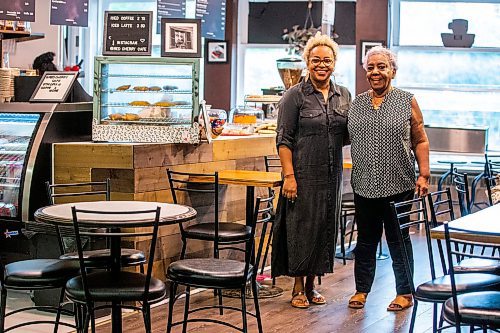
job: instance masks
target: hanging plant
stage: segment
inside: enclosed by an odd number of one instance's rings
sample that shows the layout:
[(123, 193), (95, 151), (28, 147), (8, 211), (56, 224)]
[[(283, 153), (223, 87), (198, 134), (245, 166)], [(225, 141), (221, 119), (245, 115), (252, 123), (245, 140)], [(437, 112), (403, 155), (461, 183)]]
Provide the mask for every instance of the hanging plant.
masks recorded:
[(316, 34), (316, 32), (320, 31), (320, 27), (316, 28), (312, 25), (308, 28), (302, 28), (298, 25), (294, 25), (291, 31), (284, 28), (282, 38), (288, 42), (289, 46), (285, 49), (290, 55), (294, 54), (300, 56), (302, 56), (303, 51), (307, 42), (310, 38)]

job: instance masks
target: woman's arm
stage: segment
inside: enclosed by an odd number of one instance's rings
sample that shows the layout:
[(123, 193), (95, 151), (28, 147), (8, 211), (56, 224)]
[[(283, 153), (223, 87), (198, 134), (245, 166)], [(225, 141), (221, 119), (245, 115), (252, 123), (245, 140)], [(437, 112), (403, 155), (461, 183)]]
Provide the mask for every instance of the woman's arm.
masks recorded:
[(294, 173), (293, 162), (293, 151), (295, 144), (297, 132), (300, 105), (299, 90), (295, 87), (286, 92), (279, 104), (277, 135), (277, 148), (281, 163), (284, 180), (282, 188), (282, 195), (287, 198), (293, 201), (297, 195), (297, 186)]
[(413, 96), (412, 101), (412, 112), (410, 124), (411, 128), (411, 140), (412, 146), (419, 168), (419, 175), (416, 184), (415, 193), (421, 197), (428, 193), (430, 173), (429, 160), (429, 142), (426, 134), (424, 128), (423, 116), (421, 111), (415, 98)]

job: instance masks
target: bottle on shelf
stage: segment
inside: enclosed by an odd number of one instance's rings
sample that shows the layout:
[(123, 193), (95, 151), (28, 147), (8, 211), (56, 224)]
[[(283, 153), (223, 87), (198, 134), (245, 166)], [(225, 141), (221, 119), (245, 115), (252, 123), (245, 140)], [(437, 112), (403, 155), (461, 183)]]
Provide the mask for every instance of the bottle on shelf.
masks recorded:
[(9, 31), (14, 31), (15, 23), (14, 21), (10, 20), (5, 20), (5, 26), (4, 30)]

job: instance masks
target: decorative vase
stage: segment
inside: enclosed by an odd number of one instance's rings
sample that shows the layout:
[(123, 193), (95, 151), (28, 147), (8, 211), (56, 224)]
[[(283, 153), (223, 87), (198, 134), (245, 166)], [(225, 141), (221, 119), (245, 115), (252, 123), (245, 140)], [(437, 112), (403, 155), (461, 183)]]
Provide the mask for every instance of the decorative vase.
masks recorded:
[(276, 60), (278, 72), (284, 85), (286, 90), (287, 90), (291, 87), (299, 82), (301, 78), (303, 70), (306, 67), (302, 59), (297, 57), (291, 57), (289, 58), (283, 58)]

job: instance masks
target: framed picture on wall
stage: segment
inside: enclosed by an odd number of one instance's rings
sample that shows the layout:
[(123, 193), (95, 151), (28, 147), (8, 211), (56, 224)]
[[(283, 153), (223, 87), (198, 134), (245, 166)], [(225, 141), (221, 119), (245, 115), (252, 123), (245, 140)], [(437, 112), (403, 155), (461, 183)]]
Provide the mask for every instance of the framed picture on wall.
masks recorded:
[(361, 46), (360, 63), (362, 64), (367, 52), (373, 47), (378, 46), (383, 46), (384, 42), (382, 41), (371, 41), (361, 40)]
[(178, 57), (197, 58), (201, 57), (201, 24), (199, 19), (185, 19), (163, 18), (161, 20), (161, 57)]
[(206, 58), (208, 63), (227, 63), (228, 59), (228, 42), (226, 41), (210, 41), (210, 39), (207, 43), (206, 54)]

